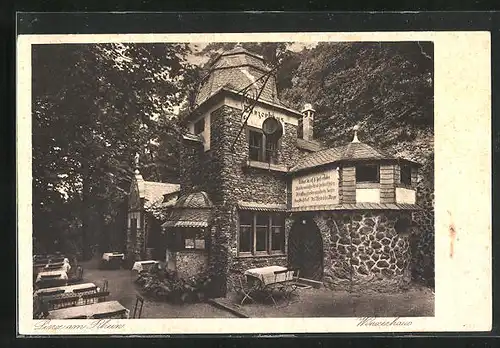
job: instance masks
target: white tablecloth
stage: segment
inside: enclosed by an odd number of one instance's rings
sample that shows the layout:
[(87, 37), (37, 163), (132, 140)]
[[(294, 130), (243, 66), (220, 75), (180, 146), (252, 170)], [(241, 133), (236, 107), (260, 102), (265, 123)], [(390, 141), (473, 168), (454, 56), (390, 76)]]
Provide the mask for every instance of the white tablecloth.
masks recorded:
[(106, 301), (92, 304), (65, 308), (50, 311), (50, 312), (46, 319), (66, 319), (75, 317), (80, 316), (84, 316), (90, 318), (95, 314), (100, 314), (109, 313), (121, 310), (125, 310), (127, 319), (130, 311), (123, 306), (117, 301)]
[(281, 266), (268, 266), (266, 267), (256, 268), (247, 270), (244, 274), (251, 277), (259, 279), (264, 285), (272, 284), (274, 283), (281, 282), (293, 279), (293, 271), (286, 272), (275, 276), (274, 272), (279, 271), (286, 270), (286, 268)]
[(117, 257), (122, 259), (122, 261), (125, 257), (126, 256), (122, 253), (118, 254), (110, 253), (103, 253), (102, 258), (103, 260), (108, 261), (109, 261), (110, 258), (114, 258)]
[[(37, 277), (36, 282), (39, 282), (45, 279), (48, 279), (53, 280), (51, 279), (67, 280), (68, 278), (67, 273), (63, 270), (53, 270), (49, 271), (43, 271), (39, 273)], [(56, 276), (58, 277), (48, 278), (43, 278), (43, 276)]]
[(132, 270), (139, 272), (143, 271), (145, 269), (149, 269), (149, 267), (151, 267), (156, 264), (159, 264), (159, 261), (151, 260), (147, 260), (145, 261), (139, 261), (135, 262), (132, 268)]
[(41, 293), (52, 292), (50, 291), (64, 290), (66, 294), (72, 292), (76, 289), (81, 289), (90, 288), (96, 286), (94, 283), (84, 283), (82, 284), (78, 284), (65, 286), (57, 287), (46, 288), (37, 290), (34, 294), (36, 296)]

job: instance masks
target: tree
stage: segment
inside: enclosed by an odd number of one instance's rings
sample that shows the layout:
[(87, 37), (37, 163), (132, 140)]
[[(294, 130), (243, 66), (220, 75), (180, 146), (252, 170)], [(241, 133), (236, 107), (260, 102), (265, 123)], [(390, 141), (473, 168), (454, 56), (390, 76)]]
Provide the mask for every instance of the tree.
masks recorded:
[[(84, 253), (88, 256), (90, 247), (103, 232), (117, 220), (133, 174), (132, 157), (137, 153), (141, 154), (141, 162), (144, 166), (144, 176), (159, 180), (172, 177), (177, 168), (175, 143), (178, 131), (173, 108), (186, 98), (189, 80), (184, 77), (191, 68), (184, 58), (189, 49), (186, 44), (78, 44), (74, 45), (47, 45), (33, 46), (33, 118), (34, 233), (50, 240), (62, 234), (64, 227), (55, 228), (51, 222), (70, 217), (59, 212), (58, 207), (67, 206), (80, 213), (78, 217), (71, 217), (78, 222), (69, 225), (78, 226), (83, 241)], [(163, 147), (167, 141), (170, 146)]]
[[(352, 127), (357, 124), (361, 125), (360, 135), (363, 141), (390, 150), (397, 149), (403, 151), (399, 144), (423, 143), (432, 139), (433, 123), (433, 48), (431, 43), (421, 42), (376, 43), (345, 42), (341, 43), (320, 43), (315, 48), (299, 53), (301, 63), (293, 73), (292, 85), (284, 89), (280, 97), (285, 102), (298, 109), (306, 102), (313, 103), (316, 112), (315, 136), (329, 146), (338, 146), (352, 140)], [(423, 152), (433, 151), (426, 147)]]

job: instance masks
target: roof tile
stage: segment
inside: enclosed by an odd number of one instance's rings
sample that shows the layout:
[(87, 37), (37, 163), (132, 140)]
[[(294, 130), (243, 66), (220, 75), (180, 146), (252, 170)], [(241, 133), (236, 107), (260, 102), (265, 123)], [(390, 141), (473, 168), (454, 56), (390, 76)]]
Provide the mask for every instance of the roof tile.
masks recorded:
[(143, 181), (140, 192), (139, 191), (140, 197), (145, 199), (145, 208), (148, 208), (155, 204), (163, 203), (164, 195), (167, 194), (176, 192), (180, 190), (180, 184), (174, 184), (157, 182), (147, 181)]
[(334, 148), (325, 149), (308, 155), (301, 159), (295, 166), (290, 169), (290, 172), (295, 172), (314, 167), (335, 162), (351, 160), (369, 160), (373, 159), (377, 160), (386, 159), (395, 159), (394, 157), (380, 150), (374, 148), (364, 143), (358, 142), (353, 142), (346, 145)]

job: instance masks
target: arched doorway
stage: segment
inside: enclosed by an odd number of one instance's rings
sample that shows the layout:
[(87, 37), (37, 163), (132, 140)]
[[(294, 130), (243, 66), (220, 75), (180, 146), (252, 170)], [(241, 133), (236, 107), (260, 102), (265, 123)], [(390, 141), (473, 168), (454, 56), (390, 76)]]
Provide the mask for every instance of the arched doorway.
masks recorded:
[(289, 234), (288, 245), (288, 262), (291, 267), (298, 268), (300, 269), (300, 277), (321, 281), (323, 274), (323, 241), (319, 230), (316, 224), (312, 219), (305, 217), (297, 218), (293, 225)]

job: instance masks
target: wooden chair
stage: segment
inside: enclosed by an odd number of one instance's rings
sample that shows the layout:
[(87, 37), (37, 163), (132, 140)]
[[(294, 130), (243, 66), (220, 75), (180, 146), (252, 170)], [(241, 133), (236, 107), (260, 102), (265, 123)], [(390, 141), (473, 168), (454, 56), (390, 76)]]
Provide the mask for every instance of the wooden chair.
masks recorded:
[(73, 283), (77, 283), (83, 279), (83, 270), (82, 266), (77, 266), (77, 267), (74, 273), (74, 276), (73, 276), (68, 279), (68, 283), (75, 284)]
[(274, 281), (273, 283), (266, 286), (266, 298), (264, 299), (271, 299), (273, 302), (275, 306), (277, 306), (277, 302), (274, 296), (276, 290), (280, 293), (284, 295), (286, 292), (286, 280), (282, 281), (279, 280), (284, 276), (281, 275), (287, 275), (289, 271), (288, 269), (283, 269), (285, 270), (274, 271)]
[(36, 301), (36, 307), (34, 315), (37, 319), (40, 319), (46, 317), (49, 313), (50, 308), (49, 303), (48, 301), (43, 298), (37, 298)]
[(133, 313), (132, 318), (137, 318), (137, 319), (141, 318), (144, 300), (142, 296), (137, 295), (136, 297), (136, 301)]
[(71, 295), (73, 296), (55, 297), (48, 300), (49, 308), (53, 310), (58, 309), (72, 307), (77, 305), (80, 298), (78, 295)]
[(99, 291), (101, 292), (99, 292), (84, 294), (81, 297), (84, 303), (85, 304), (89, 304), (97, 302), (104, 302), (109, 295), (111, 293), (107, 292)]
[(291, 268), (288, 270), (293, 272), (293, 274), (292, 281), (288, 282), (285, 290), (286, 292), (286, 296), (289, 300), (291, 299), (293, 295), (298, 295), (296, 291), (300, 288), (299, 285), (299, 276), (300, 270), (297, 268)]
[(105, 291), (104, 292), (108, 291), (108, 280), (104, 280), (103, 285), (101, 291)]
[(233, 289), (238, 295), (242, 297), (241, 302), (240, 300), (240, 305), (243, 305), (246, 299), (248, 299), (254, 302), (255, 301), (252, 296), (253, 291), (255, 290), (254, 287), (249, 285), (244, 274), (241, 271), (232, 269), (230, 270), (231, 278), (231, 284)]

